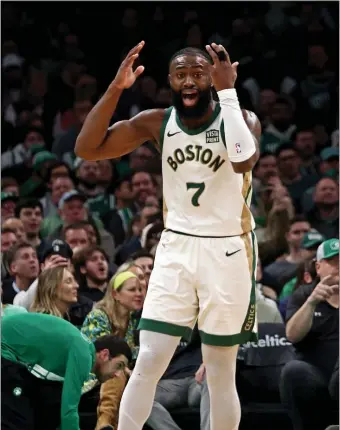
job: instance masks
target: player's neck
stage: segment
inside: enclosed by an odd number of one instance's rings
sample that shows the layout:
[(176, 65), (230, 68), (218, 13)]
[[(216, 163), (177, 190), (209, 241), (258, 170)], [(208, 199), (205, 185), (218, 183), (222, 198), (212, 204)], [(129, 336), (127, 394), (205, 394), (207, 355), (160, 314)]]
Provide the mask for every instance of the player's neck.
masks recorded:
[(193, 119), (189, 119), (184, 117), (179, 116), (180, 120), (183, 125), (189, 129), (194, 129), (198, 128), (208, 122), (211, 116), (212, 116), (216, 106), (216, 102), (212, 101), (211, 102), (206, 112), (202, 117)]

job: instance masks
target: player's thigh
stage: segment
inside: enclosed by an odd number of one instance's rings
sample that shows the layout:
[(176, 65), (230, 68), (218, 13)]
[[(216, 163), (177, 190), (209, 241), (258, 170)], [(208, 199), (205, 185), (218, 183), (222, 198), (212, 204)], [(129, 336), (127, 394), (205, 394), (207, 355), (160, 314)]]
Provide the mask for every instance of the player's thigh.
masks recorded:
[(256, 329), (256, 313), (255, 276), (257, 260), (257, 246), (254, 232), (241, 236), (217, 239), (211, 239), (211, 243), (203, 242), (200, 250), (201, 254), (200, 258), (203, 263), (200, 269), (200, 284), (198, 288), (198, 293), (200, 306), (199, 325), (203, 343), (218, 346), (233, 346), (256, 338), (253, 333)]
[(2, 358), (1, 367), (1, 428), (4, 430), (35, 430), (33, 401), (32, 390), (32, 384), (34, 381), (27, 369), (22, 366)]
[(177, 336), (181, 336), (185, 335), (185, 328), (192, 329), (197, 318), (198, 308), (198, 303), (196, 291), (196, 278), (195, 259), (194, 255), (195, 250), (195, 246), (192, 242), (190, 237), (179, 235), (169, 231), (165, 231), (162, 235), (160, 242), (157, 248), (154, 267), (150, 279), (147, 293), (143, 308), (142, 317), (139, 328)]

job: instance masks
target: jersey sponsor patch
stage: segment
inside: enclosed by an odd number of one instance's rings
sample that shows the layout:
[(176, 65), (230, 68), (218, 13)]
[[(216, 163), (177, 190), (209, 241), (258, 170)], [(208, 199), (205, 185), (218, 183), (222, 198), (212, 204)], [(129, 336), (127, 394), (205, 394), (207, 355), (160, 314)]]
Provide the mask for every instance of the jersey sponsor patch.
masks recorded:
[(219, 142), (219, 130), (214, 129), (206, 131), (206, 143), (215, 143)]
[(235, 147), (237, 153), (241, 153), (241, 146), (238, 142), (237, 144), (236, 142)]

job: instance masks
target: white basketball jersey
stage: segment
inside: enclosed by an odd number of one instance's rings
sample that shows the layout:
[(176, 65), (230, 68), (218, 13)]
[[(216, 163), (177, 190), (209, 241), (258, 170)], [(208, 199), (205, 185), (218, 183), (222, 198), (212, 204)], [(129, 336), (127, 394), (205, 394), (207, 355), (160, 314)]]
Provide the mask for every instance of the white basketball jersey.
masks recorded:
[(218, 103), (209, 122), (197, 129), (193, 130), (187, 128), (181, 123), (174, 107), (167, 108), (161, 131), (160, 143), (162, 151), (163, 193), (165, 208), (165, 227), (171, 230), (192, 235), (213, 237), (234, 236), (250, 232), (256, 226), (249, 208), (252, 194), (251, 181), (251, 172), (240, 174), (235, 173), (229, 160), (225, 142), (228, 125), (222, 118), (220, 105)]

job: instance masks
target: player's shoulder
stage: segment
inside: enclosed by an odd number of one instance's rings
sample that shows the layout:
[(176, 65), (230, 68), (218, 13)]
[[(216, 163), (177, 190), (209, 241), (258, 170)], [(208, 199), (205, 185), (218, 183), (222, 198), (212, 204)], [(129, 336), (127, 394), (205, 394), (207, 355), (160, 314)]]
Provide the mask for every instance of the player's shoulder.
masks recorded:
[(160, 140), (160, 136), (163, 123), (164, 119), (166, 119), (167, 113), (170, 109), (148, 109), (150, 110), (145, 110), (141, 112), (134, 117), (130, 119), (134, 126), (140, 129), (147, 130), (148, 133), (153, 136), (153, 142), (159, 151), (159, 146), (157, 142), (161, 141)]
[(136, 123), (139, 123), (145, 125), (157, 125), (161, 126), (162, 123), (167, 111), (167, 109), (150, 109), (142, 111), (132, 118), (129, 120)]

